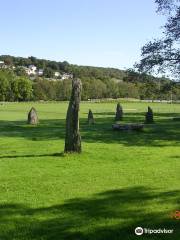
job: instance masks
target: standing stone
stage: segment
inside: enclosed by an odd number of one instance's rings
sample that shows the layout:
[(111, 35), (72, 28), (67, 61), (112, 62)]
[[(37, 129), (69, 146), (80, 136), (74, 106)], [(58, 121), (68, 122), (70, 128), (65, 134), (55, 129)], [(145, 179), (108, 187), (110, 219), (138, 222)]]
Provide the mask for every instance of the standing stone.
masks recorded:
[(34, 125), (38, 124), (38, 118), (36, 110), (33, 106), (28, 114), (28, 124), (30, 124)]
[(81, 151), (81, 138), (79, 130), (79, 108), (81, 97), (81, 83), (80, 79), (74, 78), (73, 77), (72, 84), (72, 91), (70, 100), (67, 112), (66, 119), (66, 130), (65, 145), (64, 152), (76, 152), (80, 153)]
[(149, 124), (147, 123), (153, 123), (154, 122), (153, 115), (153, 109), (152, 111), (151, 107), (148, 106), (148, 111), (146, 112), (145, 119), (145, 123)]
[(88, 123), (89, 125), (94, 124), (94, 119), (93, 114), (91, 109), (89, 109), (88, 116)]
[(123, 118), (123, 110), (121, 105), (119, 104), (121, 103), (118, 103), (116, 108), (116, 112), (115, 121), (121, 121)]

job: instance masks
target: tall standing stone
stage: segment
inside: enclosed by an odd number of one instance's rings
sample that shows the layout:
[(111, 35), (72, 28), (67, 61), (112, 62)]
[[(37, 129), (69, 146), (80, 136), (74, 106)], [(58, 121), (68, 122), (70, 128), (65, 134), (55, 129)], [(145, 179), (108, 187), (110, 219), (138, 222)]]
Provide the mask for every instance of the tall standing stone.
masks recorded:
[(65, 145), (64, 152), (76, 152), (80, 153), (81, 151), (81, 138), (79, 130), (79, 108), (81, 97), (81, 83), (80, 79), (74, 78), (73, 77), (72, 84), (72, 91), (70, 100), (67, 112), (66, 119), (66, 130)]
[(148, 106), (148, 110), (145, 115), (145, 123), (154, 123), (153, 113), (153, 109), (152, 111), (151, 107)]
[(91, 109), (89, 109), (88, 116), (88, 123), (89, 125), (94, 124), (94, 117)]
[(28, 114), (28, 124), (30, 124), (34, 125), (38, 124), (38, 120), (39, 122), (36, 110), (34, 107), (32, 107)]
[(123, 110), (121, 105), (119, 104), (121, 103), (118, 103), (116, 108), (116, 112), (115, 121), (121, 121), (123, 118)]

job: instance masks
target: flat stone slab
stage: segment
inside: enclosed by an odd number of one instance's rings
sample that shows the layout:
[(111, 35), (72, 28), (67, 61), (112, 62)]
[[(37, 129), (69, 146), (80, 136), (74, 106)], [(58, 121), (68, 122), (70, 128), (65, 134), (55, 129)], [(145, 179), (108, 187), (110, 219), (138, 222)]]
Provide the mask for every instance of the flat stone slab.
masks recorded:
[(176, 121), (180, 121), (180, 117), (174, 117), (173, 120)]
[(129, 123), (127, 124), (113, 124), (112, 126), (113, 130), (119, 130), (117, 131), (122, 130), (137, 130), (135, 131), (143, 130), (144, 126), (143, 124), (137, 124)]

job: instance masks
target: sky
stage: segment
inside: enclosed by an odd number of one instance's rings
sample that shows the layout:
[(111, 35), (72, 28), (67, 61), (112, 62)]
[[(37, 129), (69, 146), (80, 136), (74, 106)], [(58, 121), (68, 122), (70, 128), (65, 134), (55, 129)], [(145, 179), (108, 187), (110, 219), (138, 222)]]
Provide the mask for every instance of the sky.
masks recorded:
[(164, 17), (156, 13), (156, 6), (153, 0), (29, 0), (0, 0), (1, 13), (0, 30), (0, 56), (5, 54), (24, 57), (33, 56), (52, 60), (63, 61), (67, 61), (73, 64), (94, 66), (111, 67), (122, 69), (132, 68), (135, 62), (140, 59), (141, 47), (148, 41), (161, 36), (162, 29), (161, 27), (165, 22)]

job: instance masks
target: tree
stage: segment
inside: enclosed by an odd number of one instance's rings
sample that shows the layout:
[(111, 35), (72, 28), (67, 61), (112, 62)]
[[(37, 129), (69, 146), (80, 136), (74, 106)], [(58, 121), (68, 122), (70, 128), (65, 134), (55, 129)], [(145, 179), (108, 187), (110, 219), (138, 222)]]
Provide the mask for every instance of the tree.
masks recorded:
[(54, 72), (50, 67), (46, 67), (44, 70), (44, 76), (48, 78), (52, 78), (54, 76)]
[(59, 93), (60, 100), (67, 100), (69, 99), (71, 95), (72, 88), (71, 84), (72, 86), (72, 81), (68, 79), (63, 80), (65, 81), (61, 81), (61, 88), (59, 92)]
[(34, 80), (33, 85), (33, 98), (35, 101), (38, 100), (48, 100), (48, 92), (45, 90), (49, 90), (48, 86), (47, 88), (46, 85), (46, 80), (40, 79), (38, 78)]
[(0, 77), (0, 101), (3, 101), (8, 100), (6, 98), (9, 87), (10, 89), (10, 84), (8, 80), (5, 75), (6, 74), (2, 74), (1, 72)]
[(10, 66), (11, 64), (12, 66), (12, 58), (10, 56), (6, 56), (4, 59), (5, 64)]
[(20, 66), (16, 67), (14, 71), (17, 76), (27, 76), (27, 74), (24, 68)]
[(12, 88), (12, 83), (16, 77), (13, 71), (8, 69), (3, 69), (1, 70), (0, 71), (0, 100), (3, 101), (14, 101), (14, 94)]
[(12, 85), (11, 87), (13, 91), (14, 95), (14, 100), (17, 101), (26, 101), (31, 99), (32, 95), (32, 84), (31, 80), (27, 79), (29, 78), (23, 77), (17, 77), (12, 81)]
[(180, 0), (155, 0), (158, 6), (157, 11), (167, 15), (167, 22), (164, 27), (163, 37), (160, 39), (156, 39), (145, 44), (142, 48), (142, 54), (141, 52), (142, 58), (140, 63), (135, 65), (140, 71), (153, 72), (151, 71), (163, 72), (170, 71), (176, 78), (180, 73), (180, 50), (179, 46), (180, 36)]
[(79, 79), (75, 78), (74, 78), (72, 82), (72, 91), (70, 100), (67, 112), (66, 121), (66, 128), (65, 147), (64, 152), (76, 152), (80, 153), (81, 151), (81, 138), (79, 130), (79, 108), (81, 96), (81, 82)]

